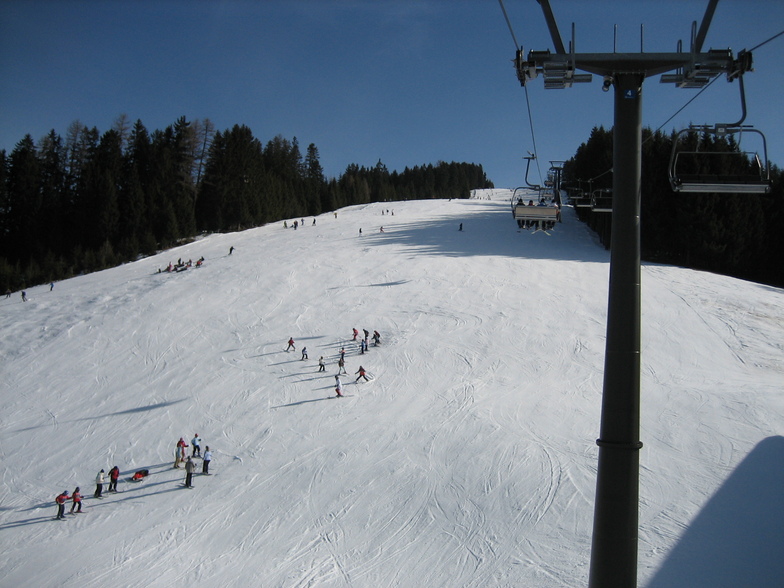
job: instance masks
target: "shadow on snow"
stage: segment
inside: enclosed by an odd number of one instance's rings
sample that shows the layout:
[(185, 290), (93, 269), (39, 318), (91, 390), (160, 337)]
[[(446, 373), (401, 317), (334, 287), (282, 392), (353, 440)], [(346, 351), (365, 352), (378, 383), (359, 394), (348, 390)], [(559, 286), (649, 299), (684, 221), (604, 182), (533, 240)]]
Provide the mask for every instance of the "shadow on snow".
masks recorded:
[(784, 468), (784, 436), (775, 436), (763, 440), (752, 450), (696, 516), (646, 588), (708, 588), (738, 586), (770, 587), (780, 586), (784, 575), (784, 560), (781, 556), (781, 548), (784, 543)]

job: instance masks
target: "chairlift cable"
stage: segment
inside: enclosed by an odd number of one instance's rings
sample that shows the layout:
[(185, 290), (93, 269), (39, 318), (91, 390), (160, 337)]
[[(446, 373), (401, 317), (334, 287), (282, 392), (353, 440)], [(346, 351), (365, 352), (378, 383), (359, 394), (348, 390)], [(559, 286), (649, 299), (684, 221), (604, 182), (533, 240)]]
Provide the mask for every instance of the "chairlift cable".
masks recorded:
[[(533, 147), (533, 154), (536, 161), (538, 175), (540, 184), (542, 181), (542, 176), (538, 161), (535, 135), (534, 130), (529, 97), (527, 89), (527, 85), (523, 85), (525, 93), (527, 110), (529, 119), (529, 124), (531, 131)], [(520, 49), (520, 45), (519, 45), (513, 30), (511, 23), (504, 5), (503, 0), (499, 0), (499, 4), (502, 10), (505, 20), (514, 43), (516, 51)]]
[(653, 137), (653, 133), (654, 133), (660, 130), (681, 112), (698, 97), (714, 83), (714, 82), (720, 78), (717, 76), (712, 79), (709, 83), (702, 87), (698, 93), (696, 94), (669, 118), (657, 128), (653, 132), (645, 141), (646, 141)]
[(527, 108), (532, 138), (533, 147), (533, 151), (536, 163), (538, 176), (540, 184), (542, 183), (542, 176), (537, 155), (537, 151), (535, 135), (532, 116), (530, 105), (529, 97), (526, 84), (526, 86), (524, 86), (526, 101)]
[(586, 181), (591, 182), (613, 171), (613, 168), (610, 168), (605, 171), (594, 177)]
[[(709, 83), (702, 87), (698, 93), (696, 94), (677, 111), (654, 131), (655, 132), (660, 130), (676, 116), (681, 112), (715, 82), (720, 77), (716, 76)], [(784, 35), (784, 31), (782, 31), (757, 45), (748, 51), (749, 53), (754, 51), (777, 38)]]
[(512, 38), (515, 45), (516, 52), (520, 47), (518, 43), (515, 35), (510, 21), (504, 5), (503, 0), (498, 0), (503, 13)]
[(784, 30), (773, 36), (767, 40), (761, 43), (749, 50), (749, 52), (752, 52), (766, 44), (771, 41), (782, 35), (784, 35)]
[[(701, 88), (697, 94), (696, 94), (689, 100), (669, 118), (652, 132), (646, 139), (642, 141), (641, 145), (643, 145), (654, 137), (655, 133), (659, 131), (689, 105), (714, 83), (719, 78), (718, 76), (713, 78), (710, 82)], [(612, 167), (591, 179), (588, 181), (592, 181), (612, 171)]]

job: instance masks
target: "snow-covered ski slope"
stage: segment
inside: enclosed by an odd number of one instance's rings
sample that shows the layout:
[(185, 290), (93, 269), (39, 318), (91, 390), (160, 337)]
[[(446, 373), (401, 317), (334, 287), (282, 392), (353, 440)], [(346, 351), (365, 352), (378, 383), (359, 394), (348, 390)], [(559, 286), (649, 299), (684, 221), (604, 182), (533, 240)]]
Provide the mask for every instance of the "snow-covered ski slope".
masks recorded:
[[(570, 587), (588, 584), (603, 365), (609, 255), (568, 207), (551, 235), (516, 230), (507, 191), (495, 190), (485, 199), (399, 202), (356, 206), (309, 219), (297, 231), (277, 224), (233, 234), (214, 235), (136, 263), (46, 286), (0, 301), (0, 461), (0, 585), (7, 587), (199, 586), (328, 587)], [(782, 586), (784, 530), (784, 292), (780, 289), (675, 267), (644, 264), (639, 585), (653, 587)], [(198, 433), (213, 451), (212, 476), (194, 475), (194, 490), (183, 490), (184, 471), (172, 469), (176, 441)], [(54, 522), (56, 494), (79, 486), (85, 495), (85, 514)], [(119, 494), (92, 499), (95, 475), (117, 464), (122, 472)], [(351, 328), (379, 330), (383, 345), (359, 357)], [(172, 260), (204, 257), (205, 266), (175, 274), (155, 274)], [(346, 350), (345, 399), (332, 398), (339, 349)], [(141, 467), (151, 471), (142, 483), (126, 481)], [(360, 364), (375, 379), (354, 385)], [(319, 356), (327, 359), (327, 373), (317, 373)], [(296, 340), (297, 351), (284, 352), (289, 336)]]

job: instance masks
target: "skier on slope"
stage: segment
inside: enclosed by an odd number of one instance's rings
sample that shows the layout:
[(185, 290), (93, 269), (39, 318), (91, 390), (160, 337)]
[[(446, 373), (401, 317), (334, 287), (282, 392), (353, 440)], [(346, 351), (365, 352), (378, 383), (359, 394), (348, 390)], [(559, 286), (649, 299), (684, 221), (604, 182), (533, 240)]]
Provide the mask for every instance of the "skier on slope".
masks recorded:
[(116, 465), (109, 471), (109, 485), (108, 492), (117, 492), (117, 485), (120, 473), (119, 469)]
[(191, 443), (192, 447), (192, 457), (201, 457), (201, 452), (200, 448), (201, 442), (201, 438), (196, 433), (193, 438)]
[(308, 359), (307, 349), (308, 348), (304, 347), (302, 349), (302, 355), (301, 360), (305, 360)]
[(345, 361), (342, 356), (338, 361), (338, 364), (339, 370), (338, 374), (343, 373), (343, 374), (347, 374), (346, 370), (345, 369)]
[(193, 487), (192, 486), (192, 477), (194, 469), (194, 463), (190, 457), (188, 457), (185, 464), (186, 477), (184, 485), (189, 488)]
[(290, 338), (288, 341), (288, 346), (285, 351), (287, 351), (287, 352), (291, 349), (296, 350), (296, 349), (293, 338)]
[(95, 498), (102, 498), (103, 485), (105, 481), (105, 473), (102, 468), (98, 474), (97, 473), (96, 480), (96, 489), (94, 495)]
[(82, 511), (82, 496), (80, 492), (80, 488), (76, 487), (72, 496), (72, 507), (70, 512), (73, 513), (75, 508), (77, 509), (76, 512), (81, 513)]
[(65, 503), (69, 496), (67, 490), (66, 490), (56, 497), (55, 501), (58, 506), (58, 513), (55, 519), (65, 519), (64, 512), (65, 507)]
[(370, 380), (367, 378), (365, 369), (361, 366), (360, 366), (358, 370), (355, 374), (359, 374), (358, 378), (355, 380), (355, 384), (361, 378), (365, 378), (365, 382)]
[(202, 474), (209, 474), (209, 465), (211, 461), (211, 457), (212, 453), (209, 448), (209, 446), (205, 446), (205, 452), (203, 458), (203, 465)]
[(178, 441), (176, 446), (175, 457), (175, 461), (174, 468), (180, 468), (180, 463), (184, 462), (186, 454), (186, 449), (188, 446), (185, 442), (182, 436)]
[(324, 359), (322, 355), (319, 359), (319, 368), (318, 372), (324, 372), (326, 371), (325, 366)]
[(339, 375), (335, 375), (336, 386), (335, 384), (336, 396), (341, 397), (343, 396), (342, 391), (342, 384), (340, 380)]

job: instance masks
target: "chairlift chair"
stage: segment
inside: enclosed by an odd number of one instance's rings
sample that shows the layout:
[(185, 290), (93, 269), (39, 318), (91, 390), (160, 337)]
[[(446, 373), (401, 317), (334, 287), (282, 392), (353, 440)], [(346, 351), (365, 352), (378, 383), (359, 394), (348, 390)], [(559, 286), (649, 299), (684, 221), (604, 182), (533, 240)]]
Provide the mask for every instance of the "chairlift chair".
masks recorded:
[(591, 194), (577, 187), (571, 186), (565, 188), (568, 195), (568, 200), (571, 205), (576, 208), (591, 208)]
[[(692, 126), (679, 132), (675, 138), (669, 164), (669, 180), (673, 191), (691, 193), (729, 193), (764, 194), (769, 193), (771, 186), (765, 135), (760, 131), (750, 126), (737, 126), (715, 125), (714, 127), (706, 126)], [(763, 156), (761, 160), (758, 152), (738, 151), (713, 151), (685, 150), (680, 137), (696, 132), (720, 137), (744, 133), (753, 133), (761, 138)], [(695, 163), (699, 158), (708, 163), (710, 172), (706, 173), (701, 172), (693, 173), (689, 171), (689, 162)], [(722, 170), (722, 165), (726, 166), (727, 161), (735, 161), (740, 169), (751, 170), (740, 174), (732, 173)], [(720, 173), (712, 172), (720, 169)]]
[[(518, 187), (513, 193), (511, 205), (513, 216), (518, 225), (521, 229), (525, 227), (530, 223), (539, 223), (541, 222), (554, 223), (558, 220), (558, 209), (551, 206), (529, 206), (526, 201), (531, 202), (535, 200), (531, 193), (533, 189), (529, 188)], [(536, 201), (539, 202), (544, 191), (540, 189)], [(527, 200), (523, 195), (527, 196)]]
[(590, 193), (582, 192), (578, 195), (572, 197), (572, 202), (575, 208), (592, 208), (592, 199)]
[[(763, 194), (768, 193), (771, 187), (767, 155), (766, 139), (762, 132), (750, 126), (737, 126), (715, 125), (714, 127), (702, 126), (692, 126), (679, 132), (674, 141), (669, 166), (669, 178), (672, 189), (677, 192), (698, 193), (730, 193)], [(738, 151), (713, 151), (685, 150), (680, 137), (695, 132), (721, 137), (744, 133), (753, 133), (761, 138), (763, 157), (761, 160), (758, 152)], [(691, 173), (688, 168), (690, 159), (694, 163), (699, 158), (708, 163), (709, 172)], [(737, 167), (748, 171), (741, 173), (730, 173), (721, 169), (729, 161), (737, 162)], [(721, 173), (712, 173), (719, 169)]]
[(612, 189), (598, 189), (593, 191), (591, 198), (591, 206), (592, 212), (601, 213), (612, 213)]

